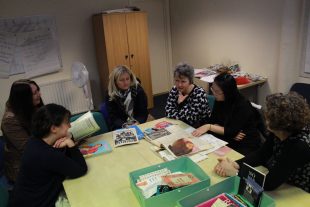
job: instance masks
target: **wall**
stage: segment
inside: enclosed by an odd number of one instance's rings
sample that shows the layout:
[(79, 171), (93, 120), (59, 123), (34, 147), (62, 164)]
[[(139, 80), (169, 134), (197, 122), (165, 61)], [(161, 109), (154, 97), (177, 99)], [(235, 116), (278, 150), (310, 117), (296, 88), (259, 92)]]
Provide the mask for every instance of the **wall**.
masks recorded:
[(172, 51), (172, 62), (175, 64), (181, 61), (187, 61), (197, 68), (204, 67), (214, 64), (220, 63), (227, 64), (238, 63), (244, 71), (259, 74), (268, 78), (268, 84), (265, 84), (259, 91), (259, 103), (263, 102), (265, 96), (270, 93), (277, 92), (286, 92), (293, 82), (297, 82), (299, 74), (298, 60), (300, 21), (300, 17), (302, 6), (302, 1), (278, 0), (236, 0), (232, 1), (222, 0), (194, 0), (190, 1), (182, 0), (171, 0), (170, 3)]
[[(91, 15), (110, 9), (115, 9), (124, 7), (127, 5), (137, 5), (149, 13), (149, 35), (153, 89), (154, 94), (167, 91), (170, 86), (169, 81), (166, 74), (168, 74), (167, 70), (169, 62), (165, 59), (167, 52), (167, 25), (165, 25), (166, 17), (166, 1), (164, 0), (159, 1), (151, 0), (144, 1), (134, 0), (129, 1), (125, 0), (106, 0), (108, 1), (94, 0), (89, 1), (81, 0), (65, 0), (67, 1), (55, 0), (44, 1), (36, 0), (30, 0), (24, 1), (12, 0), (8, 1), (0, 0), (0, 11), (1, 17), (10, 17), (40, 15), (51, 15), (55, 17), (56, 21), (61, 55), (63, 63), (63, 69), (59, 72), (33, 79), (39, 83), (45, 83), (60, 79), (65, 79), (71, 77), (70, 69), (73, 62), (78, 61), (84, 63), (89, 71), (92, 91), (95, 105), (99, 105), (103, 97), (103, 93), (100, 89), (100, 82), (97, 70), (92, 23)], [(24, 74), (11, 76), (9, 79), (0, 79), (0, 93), (1, 97), (0, 104), (2, 108), (8, 97), (10, 87), (13, 81), (24, 78)]]

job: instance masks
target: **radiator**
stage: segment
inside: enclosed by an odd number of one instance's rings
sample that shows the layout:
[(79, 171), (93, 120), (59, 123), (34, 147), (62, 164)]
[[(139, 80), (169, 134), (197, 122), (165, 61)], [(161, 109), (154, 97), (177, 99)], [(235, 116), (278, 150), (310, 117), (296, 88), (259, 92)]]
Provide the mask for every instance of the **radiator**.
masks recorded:
[[(85, 96), (82, 88), (77, 87), (72, 81), (73, 80), (68, 79), (66, 80), (61, 80), (49, 83), (40, 84), (41, 96), (43, 100), (44, 104), (53, 103), (55, 103), (63, 106), (69, 110), (70, 110), (72, 114), (75, 114), (87, 111), (94, 108), (93, 106)], [(90, 96), (91, 98), (91, 94), (90, 87), (88, 87)]]

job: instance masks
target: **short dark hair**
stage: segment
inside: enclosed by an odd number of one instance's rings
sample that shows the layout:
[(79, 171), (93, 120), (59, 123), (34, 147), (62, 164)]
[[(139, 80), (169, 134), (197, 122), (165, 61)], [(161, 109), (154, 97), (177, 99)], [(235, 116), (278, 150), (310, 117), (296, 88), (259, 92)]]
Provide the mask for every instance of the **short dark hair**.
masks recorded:
[(266, 104), (265, 117), (268, 122), (269, 128), (273, 130), (279, 130), (288, 132), (293, 133), (297, 132), (308, 126), (310, 121), (310, 111), (309, 106), (305, 99), (300, 95), (295, 92), (291, 92), (285, 95), (281, 93), (272, 94), (266, 97)]
[(183, 76), (189, 79), (189, 81), (192, 85), (193, 81), (194, 75), (194, 70), (193, 66), (190, 65), (186, 63), (179, 63), (176, 67), (174, 71), (174, 77), (178, 77)]
[(60, 126), (67, 117), (68, 119), (71, 115), (70, 111), (68, 110), (64, 107), (60, 105), (54, 104), (48, 104), (44, 106), (43, 106), (33, 115), (32, 124), (32, 135), (36, 138), (42, 139), (50, 133), (50, 129), (52, 125), (56, 126)]
[(236, 81), (235, 80), (233, 76), (227, 73), (221, 73), (215, 77), (214, 82), (220, 87), (223, 92), (225, 97), (225, 101), (229, 102), (233, 102), (237, 97), (241, 96), (241, 95), (237, 87)]
[(32, 90), (30, 84), (34, 84), (37, 88), (39, 91), (40, 89), (36, 82), (31, 80), (26, 79), (22, 79), (14, 82), (11, 87), (9, 97), (7, 102), (6, 105), (14, 114), (21, 123), (25, 128), (25, 129), (30, 131), (30, 125), (32, 117), (33, 114), (36, 108), (42, 106), (43, 104), (42, 98), (40, 105), (36, 107), (33, 105), (33, 101), (32, 96), (33, 98)]

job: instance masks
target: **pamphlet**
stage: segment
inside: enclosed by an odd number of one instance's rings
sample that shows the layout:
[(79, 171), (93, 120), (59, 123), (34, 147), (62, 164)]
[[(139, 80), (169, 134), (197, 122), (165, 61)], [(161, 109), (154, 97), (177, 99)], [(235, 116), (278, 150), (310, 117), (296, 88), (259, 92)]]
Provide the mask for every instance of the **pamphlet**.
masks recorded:
[(113, 130), (113, 134), (114, 146), (116, 147), (131, 144), (138, 143), (139, 141), (138, 137), (137, 136), (136, 130), (133, 128), (124, 128), (126, 129), (121, 129), (114, 131)]
[(108, 153), (112, 151), (112, 149), (109, 143), (103, 140), (97, 142), (86, 144), (84, 144), (80, 146), (79, 147), (80, 152), (82, 153), (84, 157), (89, 157), (97, 155), (104, 153)]
[(100, 128), (96, 122), (91, 111), (88, 111), (88, 112), (79, 117), (78, 119), (70, 123), (71, 124), (71, 128), (70, 126), (69, 131), (72, 135), (74, 140), (76, 141), (91, 135), (96, 132), (100, 130)]

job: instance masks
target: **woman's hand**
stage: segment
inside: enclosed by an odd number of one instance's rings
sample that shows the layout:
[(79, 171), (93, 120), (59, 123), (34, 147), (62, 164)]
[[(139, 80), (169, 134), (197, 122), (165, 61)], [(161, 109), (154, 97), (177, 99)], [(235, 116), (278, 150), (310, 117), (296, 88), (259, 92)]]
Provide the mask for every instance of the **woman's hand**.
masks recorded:
[(64, 137), (59, 139), (54, 143), (53, 147), (56, 148), (62, 148), (67, 147), (71, 148), (75, 146), (75, 145), (72, 139), (68, 137)]
[(246, 136), (246, 134), (245, 134), (241, 131), (236, 135), (237, 136), (233, 139), (237, 141), (242, 141)]
[(238, 175), (237, 174), (238, 172), (240, 167), (239, 166), (236, 162), (233, 161), (228, 158), (219, 158), (218, 161), (219, 161), (217, 165), (214, 167), (214, 171), (219, 175), (223, 177), (230, 176)]
[(180, 91), (179, 93), (178, 100), (178, 104), (182, 103), (187, 97), (189, 95), (183, 95)]
[(211, 125), (210, 124), (206, 124), (198, 128), (194, 131), (192, 133), (193, 136), (198, 137), (210, 130)]

